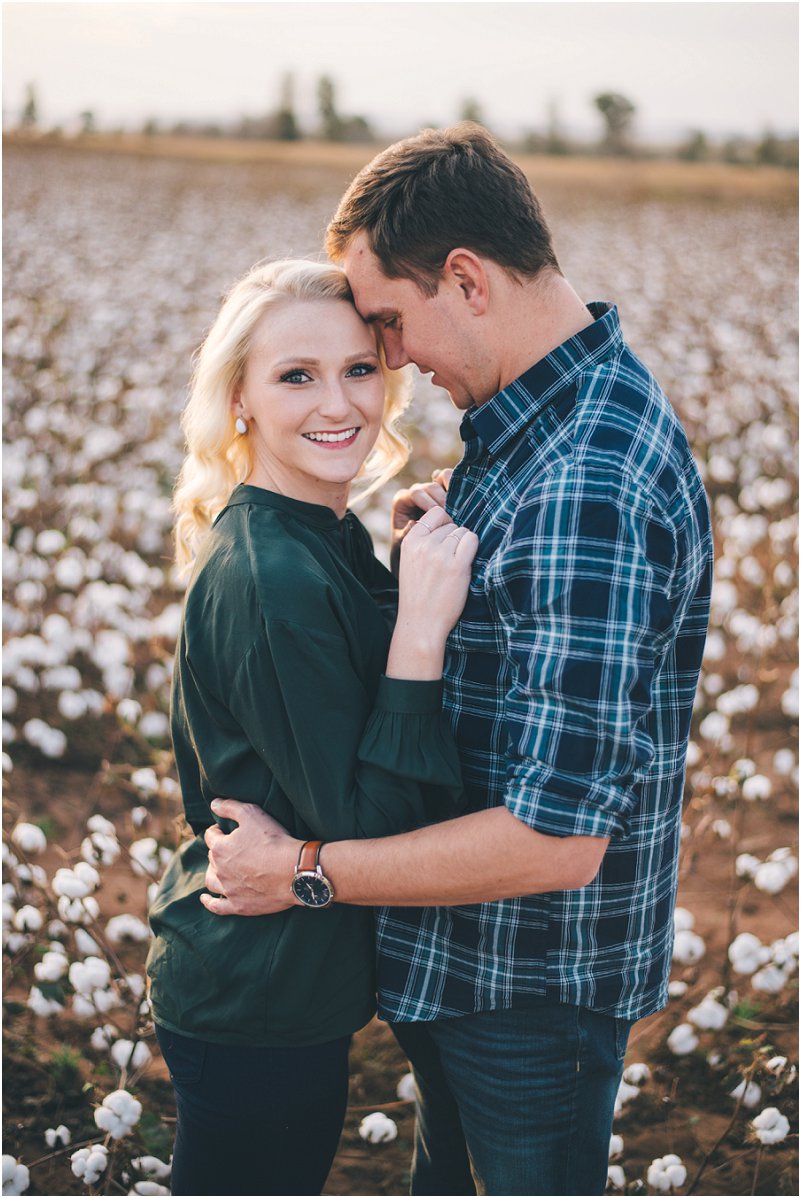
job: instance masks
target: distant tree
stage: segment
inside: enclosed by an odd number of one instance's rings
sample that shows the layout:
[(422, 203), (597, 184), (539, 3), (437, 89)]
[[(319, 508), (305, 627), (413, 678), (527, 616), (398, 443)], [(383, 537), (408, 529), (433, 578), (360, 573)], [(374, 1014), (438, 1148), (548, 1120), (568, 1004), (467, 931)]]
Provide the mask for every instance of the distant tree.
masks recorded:
[(563, 155), (570, 152), (570, 148), (563, 134), (557, 101), (551, 101), (548, 110), (548, 128), (545, 143), (546, 152), (553, 155)]
[(740, 136), (736, 136), (728, 139), (724, 144), (722, 150), (722, 157), (726, 163), (734, 165), (752, 165), (754, 160), (753, 149), (749, 144), (746, 139)]
[(322, 134), (325, 140), (338, 141), (342, 139), (342, 121), (337, 111), (335, 85), (333, 80), (328, 76), (321, 76), (318, 82), (317, 93), (318, 106), (322, 127)]
[(772, 131), (766, 130), (756, 149), (756, 161), (763, 165), (781, 165), (785, 162), (782, 144)]
[(87, 135), (94, 133), (96, 129), (95, 113), (91, 110), (85, 110), (78, 115), (81, 122), (80, 134)]
[(38, 122), (38, 104), (34, 84), (30, 83), (26, 85), (25, 100), (20, 116), (20, 129), (31, 130), (37, 126)]
[(700, 130), (693, 130), (689, 136), (686, 142), (680, 146), (677, 153), (679, 158), (685, 161), (699, 162), (708, 160), (711, 152), (708, 140), (704, 132)]
[(614, 154), (624, 154), (630, 151), (629, 136), (636, 108), (633, 103), (621, 94), (608, 92), (600, 94), (594, 98), (594, 103), (606, 125), (603, 143), (608, 152)]
[(459, 121), (470, 121), (481, 125), (485, 125), (485, 120), (481, 106), (475, 98), (469, 97), (462, 102), (459, 112)]
[(296, 118), (294, 106), (294, 81), (291, 73), (287, 71), (282, 80), (279, 107), (275, 116), (275, 134), (278, 139), (287, 141), (298, 140), (302, 135)]
[(142, 127), (142, 134), (148, 137), (156, 136), (159, 132), (159, 128), (158, 121), (154, 118), (149, 118), (144, 123)]

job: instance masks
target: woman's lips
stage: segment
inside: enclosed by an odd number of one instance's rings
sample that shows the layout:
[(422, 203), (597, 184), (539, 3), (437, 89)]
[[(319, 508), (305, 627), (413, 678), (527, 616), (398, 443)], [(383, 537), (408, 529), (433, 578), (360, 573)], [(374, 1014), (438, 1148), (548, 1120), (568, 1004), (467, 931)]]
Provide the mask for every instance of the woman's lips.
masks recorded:
[(317, 430), (301, 435), (313, 444), (325, 449), (334, 450), (349, 447), (354, 443), (360, 430), (359, 426), (351, 426), (350, 428), (338, 430)]

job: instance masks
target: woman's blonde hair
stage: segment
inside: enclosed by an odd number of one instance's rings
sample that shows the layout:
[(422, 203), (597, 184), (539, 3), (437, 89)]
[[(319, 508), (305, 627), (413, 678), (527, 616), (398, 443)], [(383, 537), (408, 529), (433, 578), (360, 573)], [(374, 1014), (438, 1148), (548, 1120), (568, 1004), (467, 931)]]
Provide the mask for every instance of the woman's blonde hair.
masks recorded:
[[(246, 479), (254, 466), (250, 436), (237, 434), (232, 401), (243, 379), (256, 325), (270, 308), (289, 300), (305, 301), (332, 299), (354, 302), (345, 274), (339, 267), (305, 260), (283, 260), (254, 266), (228, 293), (215, 321), (195, 356), (189, 398), (181, 419), (188, 453), (179, 475), (174, 496), (176, 559), (179, 569), (188, 569), (215, 517), (223, 509), (235, 487)], [(409, 455), (409, 444), (395, 426), (411, 398), (411, 381), (406, 371), (389, 371), (379, 344), (379, 356), (385, 381), (386, 397), (381, 427), (375, 446), (357, 477), (368, 484), (358, 495), (359, 500), (380, 487), (404, 465)]]

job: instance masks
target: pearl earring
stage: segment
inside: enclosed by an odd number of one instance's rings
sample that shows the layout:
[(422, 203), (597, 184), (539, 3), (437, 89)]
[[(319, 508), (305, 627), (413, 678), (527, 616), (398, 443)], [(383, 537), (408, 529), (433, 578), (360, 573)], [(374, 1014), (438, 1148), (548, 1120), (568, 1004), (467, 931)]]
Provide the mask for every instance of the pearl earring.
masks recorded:
[(241, 435), (245, 435), (248, 430), (247, 424), (241, 415), (236, 417), (235, 424), (236, 431)]

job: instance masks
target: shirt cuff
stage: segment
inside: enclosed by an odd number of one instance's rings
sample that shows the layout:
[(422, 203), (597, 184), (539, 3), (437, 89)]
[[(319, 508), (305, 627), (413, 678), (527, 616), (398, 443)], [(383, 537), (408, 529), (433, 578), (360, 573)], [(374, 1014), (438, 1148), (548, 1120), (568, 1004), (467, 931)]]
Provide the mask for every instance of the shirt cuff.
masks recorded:
[(379, 685), (374, 705), (374, 710), (402, 714), (439, 714), (442, 709), (443, 683), (441, 679), (433, 680), (413, 680), (392, 678), (382, 675), (379, 681)]
[(618, 839), (627, 835), (629, 818), (637, 800), (633, 791), (607, 779), (588, 779), (565, 775), (535, 764), (510, 766), (507, 775), (505, 805), (509, 811), (524, 823), (543, 834), (561, 837), (578, 836), (608, 837)]

